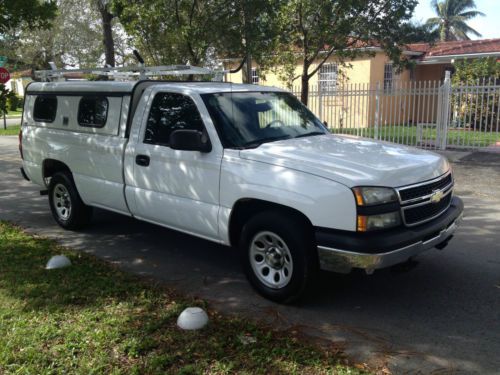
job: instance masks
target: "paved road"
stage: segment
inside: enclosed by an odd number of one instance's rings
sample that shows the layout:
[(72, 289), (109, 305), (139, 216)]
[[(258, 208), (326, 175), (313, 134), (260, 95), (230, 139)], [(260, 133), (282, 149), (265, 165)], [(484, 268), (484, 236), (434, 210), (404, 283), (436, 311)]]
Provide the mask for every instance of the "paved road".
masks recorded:
[[(6, 119), (6, 123), (7, 127), (18, 125), (20, 125), (21, 121), (21, 117), (12, 117)], [(0, 126), (3, 130), (4, 124), (4, 122), (3, 117), (0, 116)]]
[(210, 300), (213, 306), (227, 313), (242, 313), (268, 321), (279, 327), (297, 325), (306, 332), (332, 341), (349, 355), (379, 368), (387, 364), (394, 373), (461, 373), (500, 374), (500, 190), (500, 155), (490, 156), (487, 164), (482, 164), (484, 159), (473, 155), (454, 165), (458, 191), (465, 199), (466, 217), (460, 230), (449, 246), (443, 251), (433, 250), (422, 256), (418, 267), (410, 272), (379, 271), (371, 276), (360, 274), (343, 276), (322, 274), (320, 287), (298, 306), (280, 306), (264, 300), (253, 292), (240, 272), (236, 254), (230, 249), (156, 226), (104, 211), (97, 211), (91, 227), (80, 233), (62, 231), (52, 221), (45, 196), (39, 196), (35, 186), (21, 179), (18, 173), (17, 141), (15, 137), (0, 137), (0, 218), (14, 221), (34, 232), (57, 239), (64, 244), (96, 255), (134, 272), (153, 276), (182, 291)]

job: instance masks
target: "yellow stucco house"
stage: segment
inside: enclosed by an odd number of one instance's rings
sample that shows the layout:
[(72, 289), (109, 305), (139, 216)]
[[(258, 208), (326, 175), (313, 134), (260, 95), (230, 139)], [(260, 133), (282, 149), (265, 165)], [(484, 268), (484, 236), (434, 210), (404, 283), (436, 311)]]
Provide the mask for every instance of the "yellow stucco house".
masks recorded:
[[(366, 47), (366, 55), (348, 61), (347, 65), (341, 65), (333, 55), (310, 80), (310, 93), (308, 106), (321, 119), (325, 121), (333, 128), (352, 127), (369, 127), (378, 121), (380, 125), (427, 123), (435, 122), (438, 109), (437, 101), (439, 88), (445, 77), (447, 71), (453, 73), (455, 60), (488, 57), (500, 58), (500, 39), (488, 39), (484, 40), (440, 42), (433, 45), (424, 43), (410, 44), (403, 53), (406, 58), (415, 61), (415, 68), (397, 73), (390, 60), (380, 47)], [(300, 78), (292, 83), (281, 81), (276, 73), (271, 72), (261, 73), (255, 64), (252, 69), (252, 83), (289, 88), (296, 94), (300, 94)], [(241, 83), (244, 74), (240, 71), (233, 74), (226, 74), (225, 80), (229, 82)], [(237, 62), (233, 60), (226, 60), (225, 68), (234, 68)], [(298, 59), (295, 73), (299, 77), (302, 67)]]

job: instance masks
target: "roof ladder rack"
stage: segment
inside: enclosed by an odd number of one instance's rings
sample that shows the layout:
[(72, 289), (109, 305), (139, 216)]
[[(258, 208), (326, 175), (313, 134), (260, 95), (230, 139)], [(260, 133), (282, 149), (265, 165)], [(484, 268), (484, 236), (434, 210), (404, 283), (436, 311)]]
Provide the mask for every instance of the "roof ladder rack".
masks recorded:
[(83, 69), (57, 69), (54, 63), (49, 63), (52, 69), (48, 70), (41, 70), (35, 71), (35, 78), (47, 82), (75, 78), (74, 74), (83, 74), (107, 76), (120, 80), (145, 79), (156, 76), (163, 76), (198, 75), (213, 76), (213, 81), (222, 80), (223, 75), (227, 71), (219, 70), (215, 70), (187, 65), (174, 65), (152, 66), (145, 67), (142, 63), (136, 66), (116, 67), (93, 68)]

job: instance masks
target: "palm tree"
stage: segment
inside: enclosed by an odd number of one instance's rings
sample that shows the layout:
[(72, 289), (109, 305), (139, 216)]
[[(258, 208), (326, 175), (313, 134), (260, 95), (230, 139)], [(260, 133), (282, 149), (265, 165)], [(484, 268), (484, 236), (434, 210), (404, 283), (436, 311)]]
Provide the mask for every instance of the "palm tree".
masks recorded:
[(439, 31), (441, 41), (460, 40), (470, 40), (468, 33), (469, 33), (479, 37), (482, 35), (474, 29), (468, 26), (466, 22), (477, 16), (484, 16), (484, 13), (474, 10), (476, 5), (474, 0), (443, 0), (439, 2), (436, 0), (432, 0), (431, 4), (438, 16), (427, 20), (427, 25)]

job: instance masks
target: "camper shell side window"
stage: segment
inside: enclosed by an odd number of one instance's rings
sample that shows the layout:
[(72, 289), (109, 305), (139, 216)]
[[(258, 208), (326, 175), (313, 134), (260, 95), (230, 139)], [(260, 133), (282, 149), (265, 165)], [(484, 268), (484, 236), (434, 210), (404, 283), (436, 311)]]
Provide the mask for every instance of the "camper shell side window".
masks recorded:
[(109, 102), (106, 96), (100, 95), (94, 95), (90, 96), (84, 96), (80, 99), (78, 109), (78, 123), (80, 126), (89, 127), (101, 128), (105, 126), (107, 119), (108, 114)]
[(42, 94), (44, 95), (38, 95), (35, 100), (34, 107), (33, 116), (35, 121), (40, 122), (52, 123), (55, 120), (57, 112), (57, 96), (53, 95), (48, 95)]

